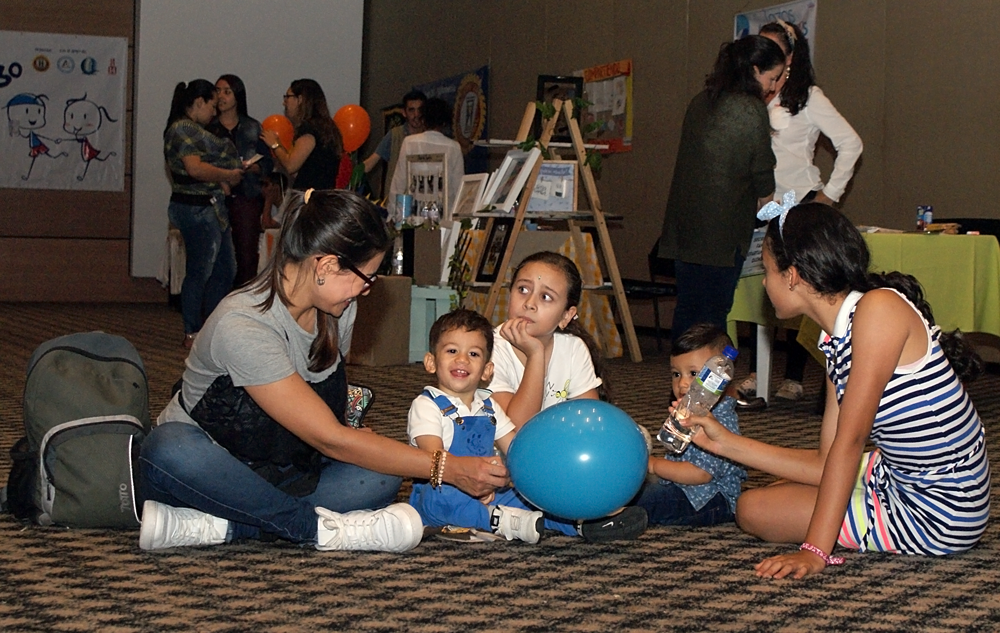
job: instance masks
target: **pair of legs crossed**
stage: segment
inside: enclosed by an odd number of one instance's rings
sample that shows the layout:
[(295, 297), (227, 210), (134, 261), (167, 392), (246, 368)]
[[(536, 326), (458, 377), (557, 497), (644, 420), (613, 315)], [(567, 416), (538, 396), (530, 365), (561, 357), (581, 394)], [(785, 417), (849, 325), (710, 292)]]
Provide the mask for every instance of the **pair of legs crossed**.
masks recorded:
[(402, 481), (399, 477), (382, 474), (324, 457), (317, 488), (307, 496), (295, 497), (277, 488), (212, 440), (201, 427), (181, 422), (168, 422), (155, 428), (143, 443), (140, 455), (140, 492), (143, 498), (175, 507), (189, 507), (229, 521), (229, 533), (226, 540), (279, 538), (297, 543), (316, 544), (318, 526), (315, 508), (321, 507), (337, 512), (381, 508), (395, 501)]

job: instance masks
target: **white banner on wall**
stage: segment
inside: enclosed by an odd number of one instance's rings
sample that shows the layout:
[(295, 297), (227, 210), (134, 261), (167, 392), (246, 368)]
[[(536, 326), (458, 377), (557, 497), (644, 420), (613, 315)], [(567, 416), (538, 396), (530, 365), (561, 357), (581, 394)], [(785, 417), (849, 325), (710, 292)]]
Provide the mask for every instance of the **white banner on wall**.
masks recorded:
[(798, 0), (777, 5), (736, 14), (734, 24), (734, 40), (745, 36), (758, 33), (761, 26), (779, 19), (794, 24), (800, 28), (809, 42), (811, 56), (815, 56), (816, 46), (815, 37), (817, 0)]
[(6, 118), (6, 134), (0, 134), (0, 187), (41, 189), (123, 191), (124, 186), (125, 91), (127, 76), (127, 42), (126, 38), (0, 31), (0, 103)]

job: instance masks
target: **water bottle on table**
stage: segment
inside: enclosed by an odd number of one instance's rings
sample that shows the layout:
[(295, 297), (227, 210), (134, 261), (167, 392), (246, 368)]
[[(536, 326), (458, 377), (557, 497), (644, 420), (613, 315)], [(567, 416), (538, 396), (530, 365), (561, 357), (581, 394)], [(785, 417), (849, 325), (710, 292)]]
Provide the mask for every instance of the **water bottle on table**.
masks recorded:
[(665, 420), (656, 438), (668, 447), (671, 453), (679, 455), (685, 451), (691, 440), (693, 430), (686, 425), (686, 420), (693, 415), (706, 415), (715, 405), (721, 397), (734, 374), (734, 360), (739, 352), (727, 344), (722, 354), (714, 356), (707, 361), (685, 395), (679, 401), (672, 415)]

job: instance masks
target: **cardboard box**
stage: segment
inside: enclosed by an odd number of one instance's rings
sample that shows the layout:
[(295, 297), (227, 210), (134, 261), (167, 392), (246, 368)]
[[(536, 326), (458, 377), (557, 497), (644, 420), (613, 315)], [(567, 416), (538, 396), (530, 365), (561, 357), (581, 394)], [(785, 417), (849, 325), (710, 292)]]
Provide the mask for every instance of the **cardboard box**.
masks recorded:
[(358, 296), (358, 310), (348, 362), (354, 364), (373, 366), (408, 365), (409, 351), (409, 333), (412, 278), (403, 276), (381, 276), (367, 296)]
[(416, 285), (437, 285), (440, 281), (443, 264), (442, 247), (442, 230), (436, 229), (415, 228), (402, 230), (404, 255), (403, 274), (412, 276)]

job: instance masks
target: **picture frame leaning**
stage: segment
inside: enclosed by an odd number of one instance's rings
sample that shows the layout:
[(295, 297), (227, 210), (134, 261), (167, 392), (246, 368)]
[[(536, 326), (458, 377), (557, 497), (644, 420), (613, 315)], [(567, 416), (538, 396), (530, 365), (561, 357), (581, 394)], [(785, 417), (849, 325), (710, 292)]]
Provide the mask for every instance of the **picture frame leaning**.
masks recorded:
[(540, 148), (534, 147), (527, 151), (516, 149), (508, 151), (499, 169), (491, 180), (484, 197), (483, 207), (506, 212), (511, 212), (522, 191), (531, 172), (541, 155)]
[(456, 199), (444, 219), (450, 221), (456, 217), (469, 217), (484, 206), (481, 203), (489, 175), (485, 173), (463, 175)]
[(499, 270), (503, 255), (509, 242), (515, 218), (493, 218), (492, 227), (483, 246), (483, 252), (476, 275), (475, 281), (479, 283), (493, 283), (502, 272)]
[(578, 209), (578, 162), (573, 160), (544, 160), (540, 166), (538, 176), (531, 196), (528, 203), (527, 211), (534, 212), (572, 212)]

